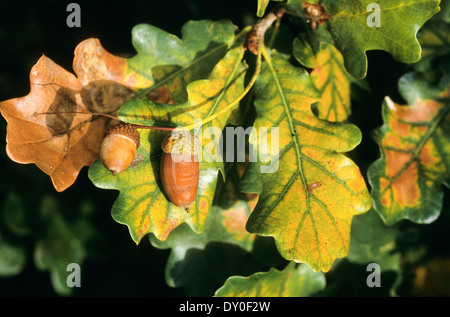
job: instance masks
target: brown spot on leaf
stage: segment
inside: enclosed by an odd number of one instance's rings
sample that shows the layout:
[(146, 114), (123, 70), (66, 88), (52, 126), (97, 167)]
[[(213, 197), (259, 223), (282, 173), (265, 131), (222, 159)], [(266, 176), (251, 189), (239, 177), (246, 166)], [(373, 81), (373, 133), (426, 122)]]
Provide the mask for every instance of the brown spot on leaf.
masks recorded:
[(164, 86), (156, 90), (152, 91), (147, 94), (148, 99), (157, 103), (170, 104), (175, 104), (174, 100), (172, 98), (171, 93), (169, 88)]
[(308, 193), (312, 194), (310, 193), (314, 192), (312, 191), (319, 187), (323, 185), (322, 184), (321, 182), (316, 182), (309, 184), (307, 188)]

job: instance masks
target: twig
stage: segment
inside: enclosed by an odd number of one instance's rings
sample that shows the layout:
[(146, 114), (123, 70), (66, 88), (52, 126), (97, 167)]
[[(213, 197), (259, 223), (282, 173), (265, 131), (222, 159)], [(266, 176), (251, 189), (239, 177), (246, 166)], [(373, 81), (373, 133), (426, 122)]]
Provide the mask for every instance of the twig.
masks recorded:
[(277, 6), (274, 10), (268, 13), (259, 23), (255, 24), (249, 33), (248, 33), (245, 45), (253, 54), (257, 55), (259, 50), (259, 43), (264, 43), (264, 37), (265, 33), (270, 26), (276, 21), (280, 19), (284, 15), (285, 11), (283, 6)]

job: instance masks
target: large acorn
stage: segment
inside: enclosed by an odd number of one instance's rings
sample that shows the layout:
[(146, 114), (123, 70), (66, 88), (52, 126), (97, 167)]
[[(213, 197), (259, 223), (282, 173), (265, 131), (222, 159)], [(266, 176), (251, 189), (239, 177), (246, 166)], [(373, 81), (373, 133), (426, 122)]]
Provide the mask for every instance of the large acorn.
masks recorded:
[(160, 167), (162, 184), (165, 192), (171, 202), (177, 206), (184, 208), (188, 212), (190, 207), (196, 198), (199, 180), (199, 171), (198, 152), (201, 148), (198, 139), (190, 132), (183, 129), (174, 131), (166, 137), (162, 143), (161, 148), (163, 150)]
[(140, 135), (135, 126), (131, 124), (124, 123), (120, 123), (109, 130), (101, 146), (100, 152), (100, 156), (104, 166), (115, 175), (125, 170), (133, 161), (140, 141)]

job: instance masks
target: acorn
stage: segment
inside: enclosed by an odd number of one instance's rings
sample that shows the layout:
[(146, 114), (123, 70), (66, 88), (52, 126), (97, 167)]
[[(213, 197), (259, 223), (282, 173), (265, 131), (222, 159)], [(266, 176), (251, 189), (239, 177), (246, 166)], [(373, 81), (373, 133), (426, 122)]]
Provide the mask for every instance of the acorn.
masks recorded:
[(196, 198), (199, 180), (199, 171), (198, 152), (201, 148), (198, 139), (192, 133), (186, 130), (175, 130), (167, 136), (162, 143), (161, 148), (163, 150), (160, 167), (162, 185), (166, 194), (171, 202), (177, 206), (183, 208), (188, 212), (190, 207)]
[(104, 166), (115, 175), (125, 170), (133, 161), (140, 141), (140, 135), (135, 126), (127, 123), (119, 123), (119, 124), (110, 129), (103, 141), (100, 151), (100, 157)]

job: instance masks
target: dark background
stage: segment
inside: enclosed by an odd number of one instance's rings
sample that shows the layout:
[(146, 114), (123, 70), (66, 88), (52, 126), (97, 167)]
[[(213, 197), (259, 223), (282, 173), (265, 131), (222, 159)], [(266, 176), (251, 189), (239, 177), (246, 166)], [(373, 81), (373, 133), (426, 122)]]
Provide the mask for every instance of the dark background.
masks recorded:
[[(103, 47), (112, 54), (125, 57), (133, 56), (135, 51), (131, 43), (131, 28), (140, 23), (148, 23), (179, 36), (182, 25), (190, 20), (209, 19), (229, 19), (240, 28), (253, 23), (256, 18), (257, 0), (190, 0), (68, 1), (22, 0), (8, 1), (2, 0), (0, 6), (0, 101), (26, 95), (29, 91), (29, 71), (43, 53), (68, 71), (72, 71), (73, 52), (78, 43), (90, 37), (99, 38)], [(184, 296), (184, 290), (169, 288), (164, 279), (164, 269), (169, 251), (153, 248), (145, 237), (137, 247), (130, 237), (126, 227), (115, 222), (110, 215), (111, 207), (117, 196), (117, 192), (96, 188), (87, 177), (87, 168), (83, 169), (74, 185), (62, 193), (56, 193), (49, 178), (34, 165), (23, 165), (12, 162), (7, 156), (4, 150), (6, 143), (6, 121), (0, 118), (0, 174), (0, 207), (9, 189), (21, 194), (28, 209), (33, 211), (39, 203), (41, 196), (49, 195), (57, 199), (62, 209), (66, 210), (68, 215), (75, 212), (70, 208), (86, 197), (93, 201), (95, 209), (92, 224), (103, 238), (100, 242), (92, 246), (93, 254), (89, 255), (83, 265), (81, 288), (75, 290), (74, 296)], [(352, 122), (360, 127), (364, 139), (352, 156), (365, 176), (368, 165), (379, 157), (378, 147), (370, 137), (371, 131), (382, 124), (380, 109), (383, 98), (388, 95), (395, 101), (403, 102), (397, 91), (397, 80), (409, 67), (394, 61), (389, 54), (382, 52), (368, 52), (369, 68), (367, 82), (371, 88), (370, 95), (354, 100)], [(0, 296), (57, 296), (52, 287), (48, 271), (38, 271), (33, 262), (33, 239), (22, 239), (28, 246), (28, 262), (23, 271), (16, 276), (0, 278)], [(412, 234), (428, 240), (429, 245), (447, 239), (448, 220), (440, 219), (426, 228), (426, 234)], [(71, 1), (81, 5), (81, 28), (69, 28), (66, 24), (66, 7)], [(346, 270), (362, 276), (368, 274), (361, 268), (350, 265)], [(349, 285), (339, 289), (338, 295), (356, 295)], [(437, 248), (436, 253), (448, 252), (446, 245)], [(419, 226), (412, 226), (415, 233)]]

